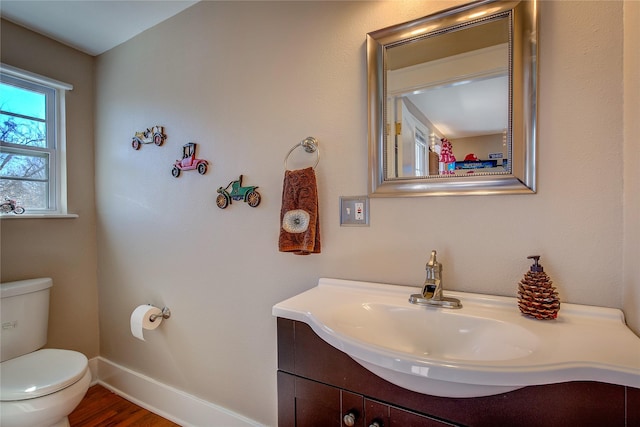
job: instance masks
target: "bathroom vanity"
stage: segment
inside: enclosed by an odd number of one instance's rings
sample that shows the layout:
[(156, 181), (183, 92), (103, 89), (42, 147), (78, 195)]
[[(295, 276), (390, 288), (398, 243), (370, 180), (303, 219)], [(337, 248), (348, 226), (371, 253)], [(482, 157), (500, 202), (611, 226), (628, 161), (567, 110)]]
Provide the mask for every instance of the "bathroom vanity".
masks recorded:
[(344, 353), (336, 349), (317, 336), (307, 324), (278, 317), (278, 427), (333, 426), (345, 426), (343, 418), (350, 413), (355, 417), (354, 426), (375, 426), (376, 421), (380, 427), (397, 426), (496, 426), (607, 426), (611, 427), (640, 426), (640, 389), (597, 382), (571, 382), (527, 387), (514, 391), (493, 396), (469, 398), (443, 398), (413, 392), (394, 385), (369, 372)]
[(420, 288), (336, 279), (320, 279), (318, 286), (275, 305), (272, 314), (277, 317), (279, 426), (440, 426), (449, 425), (472, 426), (640, 426), (640, 339), (627, 328), (621, 310), (564, 303), (559, 318), (549, 321), (541, 321), (522, 316), (518, 309), (515, 298), (458, 292), (446, 292), (461, 302), (459, 310), (419, 306), (409, 303), (409, 296)]

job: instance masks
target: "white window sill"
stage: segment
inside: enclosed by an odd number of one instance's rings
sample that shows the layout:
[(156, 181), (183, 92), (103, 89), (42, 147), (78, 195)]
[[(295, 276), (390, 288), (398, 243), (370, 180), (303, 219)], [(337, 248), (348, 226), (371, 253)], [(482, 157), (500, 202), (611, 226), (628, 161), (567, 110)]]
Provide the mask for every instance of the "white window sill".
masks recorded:
[(15, 214), (3, 214), (5, 215), (0, 215), (0, 219), (4, 220), (7, 219), (64, 219), (76, 218), (80, 217), (76, 214), (19, 214), (21, 215)]

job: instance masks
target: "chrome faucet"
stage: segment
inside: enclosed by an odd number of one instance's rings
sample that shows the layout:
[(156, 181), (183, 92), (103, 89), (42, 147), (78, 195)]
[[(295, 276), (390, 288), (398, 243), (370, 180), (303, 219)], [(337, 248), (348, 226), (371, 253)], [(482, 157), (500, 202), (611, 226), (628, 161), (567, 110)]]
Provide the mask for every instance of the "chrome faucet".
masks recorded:
[(426, 265), (426, 277), (422, 292), (423, 298), (437, 300), (442, 300), (442, 264), (437, 261), (436, 256), (436, 252), (434, 249), (431, 253), (430, 259)]
[(421, 294), (412, 294), (409, 299), (410, 303), (422, 305), (429, 305), (450, 308), (461, 308), (462, 306), (459, 299), (442, 296), (443, 291), (442, 276), (442, 264), (437, 261), (436, 256), (436, 251), (433, 249), (429, 260), (426, 265), (426, 277), (422, 292)]

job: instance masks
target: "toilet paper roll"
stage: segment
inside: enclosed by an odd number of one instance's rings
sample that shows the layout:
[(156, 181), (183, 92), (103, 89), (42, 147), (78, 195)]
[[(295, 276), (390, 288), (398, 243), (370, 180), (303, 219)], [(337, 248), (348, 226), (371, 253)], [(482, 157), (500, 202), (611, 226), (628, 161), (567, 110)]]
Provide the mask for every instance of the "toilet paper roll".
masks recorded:
[[(130, 321), (131, 331), (134, 337), (144, 341), (143, 330), (152, 330), (157, 328), (160, 324), (162, 320), (162, 311), (160, 308), (149, 305), (140, 305), (132, 312)], [(150, 316), (155, 314), (159, 316), (153, 321), (150, 320)]]

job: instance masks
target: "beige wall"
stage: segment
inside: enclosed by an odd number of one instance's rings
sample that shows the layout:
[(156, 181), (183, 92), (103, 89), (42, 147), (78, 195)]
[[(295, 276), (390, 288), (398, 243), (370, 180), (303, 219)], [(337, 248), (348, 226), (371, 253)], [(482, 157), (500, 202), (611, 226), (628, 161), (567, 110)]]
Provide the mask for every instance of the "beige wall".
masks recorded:
[[(86, 93), (92, 60), (2, 22), (2, 61), (72, 83), (83, 100), (73, 130), (79, 160), (70, 172), (70, 208), (80, 214), (79, 220), (2, 221), (2, 280), (12, 280), (38, 268), (37, 275), (54, 275), (59, 293), (51, 307), (57, 320), (76, 315), (70, 304), (80, 300), (95, 314), (95, 232), (97, 228), (101, 356), (272, 426), (276, 419), (276, 371), (275, 322), (270, 313), (273, 303), (309, 288), (322, 276), (419, 285), (424, 279), (424, 264), (431, 249), (438, 249), (445, 269), (445, 286), (451, 289), (515, 296), (517, 282), (528, 267), (527, 254), (540, 254), (564, 301), (623, 308), (635, 332), (640, 331), (638, 299), (638, 169), (627, 160), (637, 153), (637, 108), (623, 103), (623, 75), (627, 84), (625, 96), (637, 88), (637, 62), (623, 60), (623, 40), (628, 57), (637, 54), (638, 31), (627, 16), (627, 32), (623, 32), (623, 2), (540, 2), (539, 194), (521, 196), (372, 199), (370, 228), (339, 227), (339, 196), (366, 194), (367, 160), (365, 33), (463, 2), (394, 2), (203, 2), (99, 57), (96, 64), (96, 123), (95, 166), (97, 221), (93, 217), (92, 132), (90, 110), (93, 98)], [(284, 156), (293, 145), (310, 134), (320, 140), (322, 156), (318, 171), (322, 227), (323, 254), (301, 257), (276, 251)], [(95, 321), (86, 314), (79, 320), (52, 325), (50, 344), (59, 342), (95, 355)], [(134, 306), (147, 302), (171, 307), (173, 316), (143, 342), (130, 336), (128, 321)], [(215, 206), (215, 189), (244, 174), (246, 185), (258, 185), (264, 201), (255, 209), (239, 201), (222, 211)], [(213, 164), (205, 176), (189, 171), (176, 180), (169, 173), (183, 143), (197, 141), (200, 156)], [(144, 145), (137, 153), (128, 144), (135, 131), (156, 124), (165, 125), (168, 139), (163, 147)]]
[(623, 306), (628, 324), (640, 335), (640, 181), (640, 149), (638, 145), (640, 140), (640, 61), (640, 25), (640, 2), (632, 1), (625, 1), (624, 6), (624, 83), (625, 87), (624, 100), (624, 257), (624, 271)]
[(99, 352), (97, 301), (97, 262), (94, 183), (94, 58), (3, 20), (1, 21), (1, 62), (74, 85), (74, 89), (66, 95), (67, 116), (68, 182), (68, 210), (79, 215), (77, 219), (4, 219), (0, 222), (1, 230), (1, 282), (37, 277), (52, 277), (54, 284), (51, 294), (49, 330), (47, 346), (79, 350), (89, 357), (97, 356)]

